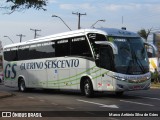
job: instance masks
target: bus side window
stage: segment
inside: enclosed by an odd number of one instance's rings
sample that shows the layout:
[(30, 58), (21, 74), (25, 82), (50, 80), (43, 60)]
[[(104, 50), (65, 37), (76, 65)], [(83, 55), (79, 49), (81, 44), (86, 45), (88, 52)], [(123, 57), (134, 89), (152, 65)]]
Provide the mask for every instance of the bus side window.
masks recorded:
[(4, 59), (7, 61), (17, 61), (18, 60), (17, 55), (17, 50), (8, 50), (10, 51), (5, 51), (4, 54)]
[(88, 34), (87, 35), (87, 36), (90, 42), (93, 52), (93, 53), (95, 57), (96, 59), (96, 57), (99, 52), (99, 45), (95, 44), (95, 41), (107, 41), (106, 37), (104, 36), (106, 35), (94, 33), (90, 33)]
[(18, 60), (28, 60), (29, 58), (29, 47), (27, 48), (19, 48), (18, 51)]
[(55, 46), (54, 42), (47, 42), (49, 43), (45, 42), (47, 43), (43, 43), (32, 45), (30, 46), (29, 51), (29, 59), (33, 59), (48, 58), (55, 57)]
[(89, 45), (89, 44), (85, 36), (79, 36), (81, 37), (77, 37), (71, 38), (71, 55), (74, 56), (81, 56), (88, 57), (92, 57), (91, 51)]
[(58, 57), (63, 57), (61, 56), (65, 57), (63, 56), (69, 56), (70, 54), (70, 43), (69, 39), (65, 39), (63, 40), (64, 39), (60, 40), (56, 41), (55, 49), (56, 47), (55, 52), (55, 56)]

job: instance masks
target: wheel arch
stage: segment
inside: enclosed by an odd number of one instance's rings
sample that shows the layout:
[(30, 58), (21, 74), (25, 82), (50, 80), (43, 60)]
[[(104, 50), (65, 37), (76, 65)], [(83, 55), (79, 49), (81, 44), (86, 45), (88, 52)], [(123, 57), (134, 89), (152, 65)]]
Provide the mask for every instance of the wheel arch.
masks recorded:
[(24, 81), (26, 85), (25, 77), (23, 76), (19, 76), (18, 79), (18, 87), (21, 79), (21, 77)]
[(85, 80), (89, 79), (90, 80), (92, 84), (93, 90), (95, 90), (95, 83), (93, 81), (92, 77), (89, 75), (85, 75), (81, 77), (80, 82), (80, 90), (82, 90), (84, 85)]

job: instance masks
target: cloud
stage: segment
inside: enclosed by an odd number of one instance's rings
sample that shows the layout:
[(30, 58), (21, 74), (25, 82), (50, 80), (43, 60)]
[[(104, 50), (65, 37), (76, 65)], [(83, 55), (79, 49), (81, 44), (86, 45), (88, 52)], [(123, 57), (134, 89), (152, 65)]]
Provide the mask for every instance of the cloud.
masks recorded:
[(109, 4), (103, 5), (104, 9), (108, 10), (109, 11), (113, 11), (126, 10), (131, 10), (140, 9), (142, 5), (141, 4), (137, 4), (131, 3), (129, 4)]
[[(160, 4), (158, 3), (142, 3), (144, 4), (140, 3), (131, 3), (115, 4), (117, 3), (113, 4), (115, 3), (110, 4), (104, 3), (103, 4), (99, 3), (95, 4), (86, 3), (83, 3), (79, 4), (59, 4), (59, 6), (61, 9), (68, 10), (80, 9), (87, 10), (97, 10), (95, 11), (100, 10), (106, 10), (112, 12), (116, 12), (122, 10), (131, 11), (146, 10), (152, 12), (160, 12)], [(56, 0), (52, 0), (54, 1), (56, 1)], [(51, 1), (53, 1), (51, 0), (49, 0)]]
[(100, 5), (103, 7), (100, 7), (108, 11), (115, 12), (122, 10), (124, 10), (129, 11), (127, 10), (132, 11), (130, 10), (135, 11), (141, 10), (144, 11), (153, 12), (157, 13), (160, 12), (160, 4), (158, 3), (159, 4), (155, 3), (150, 4), (152, 3), (148, 4), (149, 3), (143, 4), (145, 3), (142, 4), (138, 3), (140, 4), (134, 3), (130, 3), (126, 4), (106, 4)]
[(93, 6), (88, 3), (85, 3), (81, 4), (61, 4), (58, 6), (62, 9), (70, 10), (77, 9), (94, 9), (94, 6)]
[(150, 5), (149, 3), (148, 8), (149, 10), (155, 13), (159, 13), (160, 11), (160, 4), (156, 4)]

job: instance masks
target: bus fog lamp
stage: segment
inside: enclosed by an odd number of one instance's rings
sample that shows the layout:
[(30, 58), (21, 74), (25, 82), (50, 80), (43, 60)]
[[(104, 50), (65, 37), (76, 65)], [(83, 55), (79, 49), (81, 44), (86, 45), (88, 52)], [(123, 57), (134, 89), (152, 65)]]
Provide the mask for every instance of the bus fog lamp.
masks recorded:
[(123, 85), (119, 84), (116, 85), (120, 88), (124, 88)]

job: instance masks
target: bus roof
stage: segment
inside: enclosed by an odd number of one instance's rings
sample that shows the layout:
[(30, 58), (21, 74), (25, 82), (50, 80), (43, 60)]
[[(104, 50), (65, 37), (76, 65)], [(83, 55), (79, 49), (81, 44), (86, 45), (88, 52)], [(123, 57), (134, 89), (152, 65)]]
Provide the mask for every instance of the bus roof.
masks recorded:
[(106, 35), (111, 36), (129, 37), (141, 37), (138, 34), (124, 30), (112, 28), (93, 28), (91, 29), (83, 29), (71, 31), (57, 34), (55, 34), (48, 36), (38, 38), (34, 39), (19, 43), (12, 44), (4, 46), (3, 49), (7, 48), (11, 48), (13, 47), (27, 45), (37, 43), (53, 40), (58, 39), (62, 39), (68, 37), (80, 36), (88, 33), (97, 33)]

